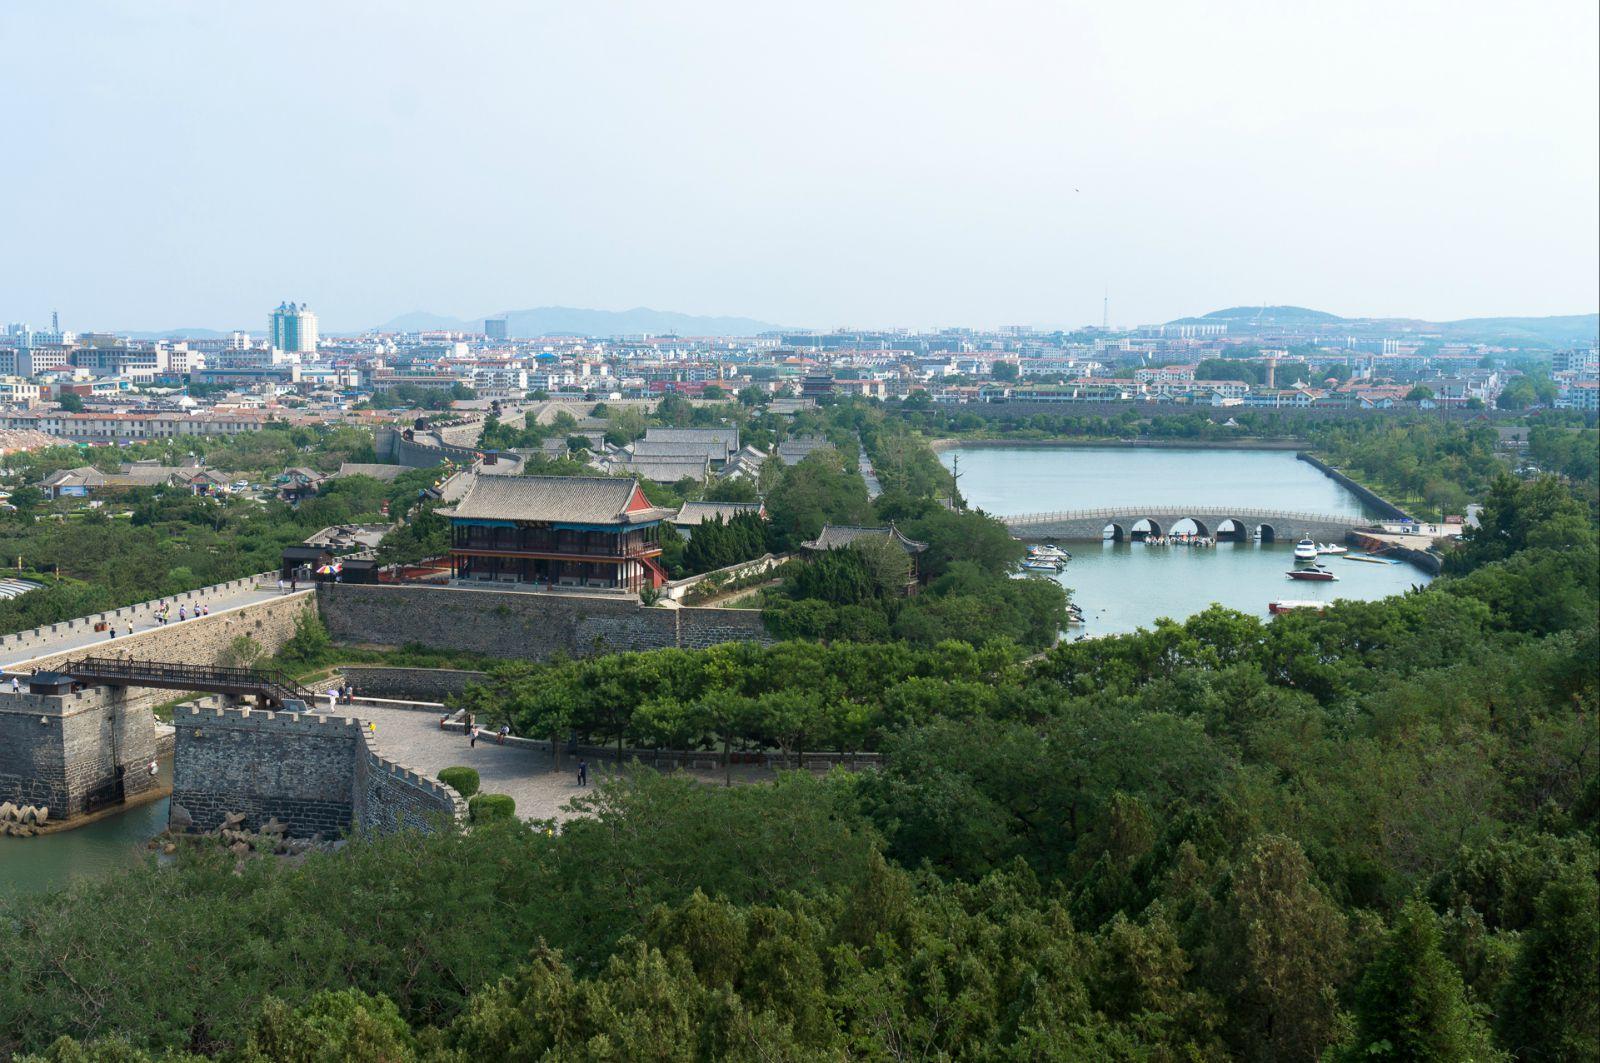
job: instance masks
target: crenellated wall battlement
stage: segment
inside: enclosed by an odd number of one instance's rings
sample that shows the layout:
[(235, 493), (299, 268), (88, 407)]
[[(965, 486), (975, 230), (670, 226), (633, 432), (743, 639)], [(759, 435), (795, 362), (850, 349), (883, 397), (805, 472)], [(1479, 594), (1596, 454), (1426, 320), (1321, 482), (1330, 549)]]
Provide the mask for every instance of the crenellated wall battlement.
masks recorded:
[(404, 829), (433, 830), (443, 821), (464, 821), (466, 804), (453, 789), (419, 771), (384, 758), (372, 733), (351, 717), (227, 707), (212, 698), (175, 715), (174, 802), (188, 813), (196, 830), (214, 830), (228, 813), (243, 813), (252, 828), (274, 818), (286, 824), (291, 837), (332, 836), (360, 828), (388, 834)]

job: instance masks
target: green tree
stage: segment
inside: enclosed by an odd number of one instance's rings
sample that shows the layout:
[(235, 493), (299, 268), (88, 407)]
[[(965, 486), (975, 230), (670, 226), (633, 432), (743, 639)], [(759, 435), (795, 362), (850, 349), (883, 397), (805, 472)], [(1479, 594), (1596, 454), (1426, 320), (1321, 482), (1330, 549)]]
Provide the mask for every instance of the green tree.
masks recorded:
[(405, 1063), (416, 1058), (413, 1035), (394, 1002), (385, 997), (373, 997), (356, 989), (319, 992), (298, 1008), (269, 997), (262, 1005), (261, 1015), (250, 1039), (238, 1056), (242, 1063)]
[(1290, 838), (1272, 834), (1256, 842), (1234, 868), (1215, 927), (1214, 967), (1219, 987), (1231, 1001), (1227, 1035), (1244, 1058), (1267, 1060), (1314, 1058), (1334, 1039), (1338, 985), (1344, 966), (1345, 936), (1344, 918), (1319, 886), (1300, 846)]
[(607, 430), (605, 434), (606, 441), (614, 446), (623, 446), (643, 436), (646, 431), (646, 418), (637, 408), (630, 406), (620, 406), (607, 412)]
[(1564, 869), (1540, 894), (1534, 920), (1523, 938), (1519, 954), (1500, 1001), (1497, 1029), (1501, 1043), (1522, 1060), (1547, 1061), (1600, 1058), (1600, 919), (1600, 895), (1593, 866), (1574, 864)]
[(859, 524), (867, 521), (870, 510), (865, 484), (854, 467), (847, 467), (841, 454), (833, 447), (821, 447), (786, 469), (769, 495), (766, 504), (773, 528), (782, 544), (790, 548), (819, 534), (824, 524)]
[(1403, 906), (1378, 955), (1365, 971), (1356, 996), (1354, 1040), (1342, 1052), (1346, 1060), (1491, 1060), (1498, 1057), (1486, 1030), (1467, 1002), (1460, 974), (1441, 951), (1441, 936), (1437, 918), (1423, 901), (1414, 897)]

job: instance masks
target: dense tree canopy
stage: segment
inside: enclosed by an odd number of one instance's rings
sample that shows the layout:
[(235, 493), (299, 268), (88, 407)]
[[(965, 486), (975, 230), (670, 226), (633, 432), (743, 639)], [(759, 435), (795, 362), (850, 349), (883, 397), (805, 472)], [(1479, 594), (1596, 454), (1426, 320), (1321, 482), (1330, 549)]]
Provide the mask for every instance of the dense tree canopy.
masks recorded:
[[(788, 610), (879, 634), (502, 665), (463, 699), (485, 719), (507, 718), (519, 734), (676, 748), (882, 751), (881, 768), (726, 787), (635, 769), (577, 799), (578, 817), (562, 825), (502, 823), (457, 833), (352, 839), (342, 852), (281, 864), (201, 848), (60, 894), (0, 903), (0, 1054), (34, 1052), (54, 1060), (139, 1060), (167, 1053), (372, 1061), (526, 1058), (805, 1059), (1591, 1059), (1600, 1049), (1600, 742), (1600, 582), (1593, 509), (1567, 483), (1492, 480), (1482, 521), (1434, 585), (1396, 597), (1261, 620), (1219, 608), (1128, 635), (1056, 645), (1034, 656), (995, 632), (1027, 603), (985, 597), (1045, 583), (1002, 576), (1011, 561), (977, 514), (952, 513), (908, 492), (877, 507), (942, 547), (924, 593), (891, 597), (881, 557), (849, 548), (813, 566)], [(804, 475), (827, 484), (844, 470), (822, 462)], [(924, 643), (932, 630), (961, 630), (962, 639)]]

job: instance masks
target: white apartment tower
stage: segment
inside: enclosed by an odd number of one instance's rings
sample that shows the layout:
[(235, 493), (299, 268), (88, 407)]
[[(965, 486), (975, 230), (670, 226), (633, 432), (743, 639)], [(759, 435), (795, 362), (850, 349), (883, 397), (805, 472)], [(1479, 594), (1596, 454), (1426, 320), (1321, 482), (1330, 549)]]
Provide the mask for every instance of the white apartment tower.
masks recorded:
[(272, 347), (286, 352), (305, 353), (315, 353), (318, 342), (318, 329), (316, 316), (305, 303), (283, 302), (269, 315), (269, 333)]

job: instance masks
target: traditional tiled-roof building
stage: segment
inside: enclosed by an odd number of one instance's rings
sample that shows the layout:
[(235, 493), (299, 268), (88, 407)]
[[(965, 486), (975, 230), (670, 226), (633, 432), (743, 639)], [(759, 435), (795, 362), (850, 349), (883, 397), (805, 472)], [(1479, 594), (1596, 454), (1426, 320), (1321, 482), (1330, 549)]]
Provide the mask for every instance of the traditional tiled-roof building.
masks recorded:
[(906, 589), (909, 593), (921, 579), (920, 560), (919, 555), (928, 550), (928, 544), (908, 538), (891, 522), (887, 527), (871, 527), (825, 524), (816, 539), (803, 542), (801, 548), (809, 552), (822, 552), (849, 547), (855, 542), (865, 539), (885, 539), (899, 546), (909, 557), (911, 561)]
[(454, 580), (508, 582), (540, 586), (596, 588), (634, 591), (663, 584), (667, 578), (659, 563), (661, 522), (671, 519), (673, 511), (652, 506), (636, 480), (618, 478), (477, 476), (453, 508), (441, 511), (452, 523), (451, 568)]

